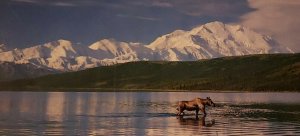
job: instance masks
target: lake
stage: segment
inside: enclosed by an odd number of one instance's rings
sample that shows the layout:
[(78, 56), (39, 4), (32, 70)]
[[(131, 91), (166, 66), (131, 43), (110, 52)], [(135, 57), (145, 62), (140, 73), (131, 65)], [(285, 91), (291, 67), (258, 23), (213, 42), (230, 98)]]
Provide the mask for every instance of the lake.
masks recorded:
[[(215, 93), (193, 92), (0, 92), (0, 135), (300, 135), (300, 93), (292, 93), (288, 92), (280, 93)], [(193, 112), (187, 112), (185, 117), (176, 117), (176, 102), (180, 100), (190, 100), (196, 97), (205, 98), (209, 96), (216, 103), (216, 107), (207, 107), (207, 117), (202, 117), (202, 113), (197, 120)]]

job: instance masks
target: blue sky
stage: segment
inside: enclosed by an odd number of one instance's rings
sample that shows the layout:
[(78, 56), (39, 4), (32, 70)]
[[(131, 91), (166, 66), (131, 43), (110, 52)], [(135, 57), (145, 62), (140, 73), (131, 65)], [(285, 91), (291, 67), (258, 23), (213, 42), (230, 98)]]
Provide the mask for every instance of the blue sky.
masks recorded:
[[(0, 42), (5, 43), (8, 47), (13, 48), (17, 47), (22, 48), (60, 39), (64, 39), (69, 40), (87, 45), (104, 38), (114, 38), (120, 41), (149, 43), (159, 36), (173, 31), (177, 29), (182, 29), (187, 30), (204, 23), (218, 20), (227, 23), (238, 23), (247, 25), (258, 31), (277, 37), (276, 33), (269, 30), (264, 30), (259, 26), (253, 24), (258, 23), (264, 23), (259, 20), (253, 23), (252, 17), (256, 17), (253, 13), (259, 12), (265, 8), (254, 3), (258, 1), (248, 0), (1, 0), (0, 5)], [(289, 45), (294, 48), (298, 46)]]

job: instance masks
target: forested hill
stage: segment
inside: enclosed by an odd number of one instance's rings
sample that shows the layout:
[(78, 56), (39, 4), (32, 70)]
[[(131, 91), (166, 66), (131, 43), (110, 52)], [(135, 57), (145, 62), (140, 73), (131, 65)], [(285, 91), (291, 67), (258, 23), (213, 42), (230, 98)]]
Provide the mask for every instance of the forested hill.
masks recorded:
[(53, 75), (49, 75), (37, 78), (29, 79), (25, 79), (6, 82), (0, 82), (0, 89), (23, 88), (106, 88), (139, 89), (159, 89), (182, 90), (229, 90), (252, 91), (300, 91), (300, 54), (274, 54), (272, 55), (256, 55), (233, 57), (226, 57), (207, 60), (193, 61), (169, 62), (162, 62), (164, 61), (155, 62), (143, 61), (112, 65), (113, 66), (103, 66), (86, 70)]

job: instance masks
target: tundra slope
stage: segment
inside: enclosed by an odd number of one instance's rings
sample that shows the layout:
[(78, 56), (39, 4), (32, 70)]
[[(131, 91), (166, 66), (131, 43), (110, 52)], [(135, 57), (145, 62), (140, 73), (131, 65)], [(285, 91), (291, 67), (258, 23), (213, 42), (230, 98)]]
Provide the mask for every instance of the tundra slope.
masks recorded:
[(123, 89), (132, 89), (141, 90), (145, 89), (176, 90), (235, 90), (258, 91), (300, 91), (300, 53), (296, 54), (272, 54), (254, 55), (227, 57), (196, 61), (173, 61), (169, 62), (161, 61), (157, 61), (153, 62), (149, 61), (145, 61), (131, 62), (122, 64), (118, 64), (110, 66), (105, 66), (74, 72), (68, 72), (60, 74), (42, 76), (42, 77), (4, 82), (0, 82), (0, 90), (15, 89), (28, 89), (33, 90), (39, 88), (56, 90), (60, 88), (63, 89), (78, 88), (95, 88), (110, 89), (116, 90)]

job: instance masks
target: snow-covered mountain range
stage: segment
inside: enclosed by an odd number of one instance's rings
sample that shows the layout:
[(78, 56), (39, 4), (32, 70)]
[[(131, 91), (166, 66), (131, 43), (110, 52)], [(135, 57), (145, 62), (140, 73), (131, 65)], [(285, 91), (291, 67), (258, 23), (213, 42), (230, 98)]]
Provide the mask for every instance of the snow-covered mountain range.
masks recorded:
[(234, 56), (252, 54), (262, 54), (275, 53), (292, 52), (290, 49), (280, 46), (275, 40), (268, 36), (263, 35), (255, 32), (245, 27), (238, 25), (230, 25), (224, 24), (220, 22), (211, 22), (213, 23), (208, 23), (195, 28), (189, 31), (177, 30), (169, 34), (161, 36), (149, 45), (147, 46), (159, 54), (160, 58), (164, 60), (179, 61), (183, 60), (187, 61), (192, 60), (207, 59), (225, 56)]
[(132, 43), (118, 42), (112, 39), (104, 39), (93, 44), (88, 47), (82, 46), (71, 42), (66, 40), (60, 40), (28, 48), (22, 49), (16, 49), (0, 53), (0, 62), (13, 62), (17, 64), (28, 64), (28, 63), (41, 67), (58, 70), (59, 71), (74, 71), (81, 70), (94, 67), (106, 65), (111, 65), (117, 63), (122, 63), (131, 61), (148, 60), (151, 56), (152, 50), (148, 48), (143, 45), (136, 43)]
[(148, 45), (145, 45), (141, 43), (132, 43), (120, 42), (113, 39), (104, 39), (96, 42), (88, 46), (76, 44), (66, 40), (59, 40), (52, 42), (23, 49), (15, 49), (7, 51), (4, 45), (0, 45), (0, 62), (8, 62), (18, 64), (30, 64), (39, 68), (43, 68), (51, 70), (63, 71), (75, 71), (100, 66), (133, 61), (152, 60), (177, 61), (189, 61), (203, 59), (207, 59), (225, 56), (231, 56), (253, 54), (282, 53), (292, 53), (290, 49), (281, 46), (272, 38), (255, 32), (245, 27), (238, 25), (230, 25), (219, 22), (211, 22), (195, 28), (189, 31), (177, 30), (169, 34), (164, 35), (158, 38)]

